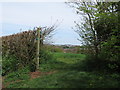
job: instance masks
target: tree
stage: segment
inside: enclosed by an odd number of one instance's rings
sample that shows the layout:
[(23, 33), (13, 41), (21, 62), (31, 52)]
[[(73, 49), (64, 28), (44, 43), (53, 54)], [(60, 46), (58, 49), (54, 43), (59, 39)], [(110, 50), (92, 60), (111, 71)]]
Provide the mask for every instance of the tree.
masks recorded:
[(91, 48), (93, 47), (95, 51), (95, 56), (97, 56), (96, 60), (96, 62), (98, 58), (99, 58), (105, 62), (107, 61), (108, 63), (107, 62), (106, 66), (116, 71), (117, 70), (118, 72), (120, 65), (120, 53), (119, 55), (120, 49), (120, 42), (119, 44), (120, 36), (120, 31), (119, 33), (120, 24), (119, 20), (120, 16), (120, 2), (101, 2), (96, 0), (96, 2), (75, 2), (71, 4), (76, 8), (76, 13), (82, 15), (84, 19), (83, 23), (81, 23), (75, 22), (76, 26), (76, 31), (82, 39), (85, 45), (90, 46)]
[(96, 57), (99, 51), (98, 43), (99, 43), (98, 41), (97, 32), (94, 25), (94, 20), (96, 19), (95, 14), (97, 13), (96, 6), (95, 7), (96, 3), (88, 2), (76, 2), (74, 3), (74, 7), (75, 7), (77, 11), (76, 12), (81, 15), (82, 14), (84, 22), (83, 20), (83, 23), (81, 23), (75, 22), (76, 26), (75, 26), (77, 30), (75, 30), (79, 35), (82, 39), (83, 44), (84, 44), (91, 47), (92, 51), (94, 50), (94, 55), (95, 53)]
[(81, 2), (76, 2), (72, 3), (72, 5), (76, 10), (77, 14), (82, 15), (84, 21), (80, 22), (80, 23), (75, 21), (75, 26), (77, 30), (75, 30), (79, 35), (82, 39), (83, 44), (87, 45), (88, 46), (93, 47), (93, 51), (94, 49), (95, 51), (96, 56), (100, 51), (101, 49), (101, 43), (105, 41), (112, 35), (113, 29), (116, 29), (118, 25), (118, 18), (117, 5), (118, 7), (117, 3), (113, 2), (96, 2), (98, 1), (94, 2), (82, 2), (82, 0), (79, 1)]

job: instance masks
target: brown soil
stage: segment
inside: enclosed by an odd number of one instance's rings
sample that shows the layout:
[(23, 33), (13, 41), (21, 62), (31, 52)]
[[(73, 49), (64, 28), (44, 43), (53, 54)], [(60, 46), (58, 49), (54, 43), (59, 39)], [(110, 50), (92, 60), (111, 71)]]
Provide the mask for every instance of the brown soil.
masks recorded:
[(32, 80), (33, 79), (38, 78), (38, 77), (51, 74), (55, 73), (57, 71), (45, 72), (41, 72), (37, 71), (35, 72), (31, 72), (29, 73)]

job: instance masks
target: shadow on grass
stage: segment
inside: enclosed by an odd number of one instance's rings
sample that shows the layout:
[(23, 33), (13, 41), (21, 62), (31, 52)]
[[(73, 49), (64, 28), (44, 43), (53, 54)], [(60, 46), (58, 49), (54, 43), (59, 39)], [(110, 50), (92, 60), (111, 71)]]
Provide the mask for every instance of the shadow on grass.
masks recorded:
[(82, 69), (81, 68), (77, 68), (83, 63), (67, 64), (63, 62), (58, 61), (54, 62), (56, 61), (51, 62), (53, 61), (50, 62), (45, 64), (40, 64), (42, 65), (44, 65), (40, 67), (44, 69), (42, 70), (58, 70), (59, 72), (41, 77), (30, 80), (22, 81), (24, 82), (19, 82), (12, 84), (9, 85), (8, 88), (17, 88), (15, 87), (20, 88), (118, 88), (119, 86), (120, 81), (118, 81), (119, 76), (116, 78), (117, 75), (111, 75), (113, 76), (109, 75), (101, 74), (93, 72), (82, 71)]
[(28, 81), (24, 82), (24, 85), (23, 82), (19, 83), (14, 84), (14, 85), (12, 84), (8, 87), (12, 87), (27, 88), (25, 87), (30, 88), (119, 88), (119, 85), (120, 81), (116, 80), (118, 79), (116, 78), (111, 77), (111, 75), (99, 75), (95, 73), (84, 72), (78, 71), (80, 72), (76, 71), (60, 71), (60, 72), (48, 75), (34, 79), (33, 79), (30, 81)]
[[(85, 63), (84, 60), (79, 60), (78, 58), (77, 62), (73, 63), (66, 63), (66, 61), (64, 61), (66, 57), (60, 59), (64, 59), (62, 60), (51, 60), (44, 63), (40, 64), (40, 70), (43, 72), (45, 72), (57, 70), (59, 72), (48, 75), (46, 75), (42, 77), (36, 78), (31, 80), (27, 80), (23, 82), (17, 82), (16, 84), (12, 84), (9, 86), (8, 87), (31, 88), (115, 88), (119, 87), (120, 81), (120, 75), (116, 74), (107, 74), (107, 75), (103, 73), (93, 72), (90, 71), (90, 69), (88, 73), (87, 68), (88, 68)], [(70, 60), (74, 60), (71, 56)], [(74, 58), (76, 59), (75, 56)]]
[(68, 72), (62, 75), (64, 76), (60, 77), (60, 82), (65, 84), (63, 86), (65, 85), (66, 88), (119, 88), (119, 85), (120, 81), (119, 81), (116, 79), (108, 75), (99, 75), (95, 73), (84, 72), (70, 71), (72, 72)]

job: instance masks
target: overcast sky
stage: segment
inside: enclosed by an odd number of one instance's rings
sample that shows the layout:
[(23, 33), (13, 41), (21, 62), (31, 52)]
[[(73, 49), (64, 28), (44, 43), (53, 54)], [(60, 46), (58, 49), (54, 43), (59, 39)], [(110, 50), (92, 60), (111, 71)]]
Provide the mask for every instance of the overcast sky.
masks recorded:
[(75, 33), (73, 29), (70, 29), (75, 26), (74, 21), (78, 21), (80, 18), (81, 17), (75, 14), (75, 10), (63, 2), (38, 2), (40, 3), (32, 2), (33, 3), (27, 2), (21, 2), (15, 3), (13, 2), (9, 3), (11, 2), (7, 3), (0, 3), (0, 12), (1, 10), (0, 17), (0, 25), (2, 25), (2, 35), (9, 35), (11, 34), (20, 32), (20, 28), (23, 31), (34, 28), (34, 27), (39, 26), (48, 26), (48, 27), (53, 24), (58, 20), (57, 24), (58, 23), (61, 22), (61, 24), (60, 24), (55, 32), (55, 34), (52, 41), (56, 44), (67, 44), (80, 45), (80, 42), (76, 39), (80, 37)]

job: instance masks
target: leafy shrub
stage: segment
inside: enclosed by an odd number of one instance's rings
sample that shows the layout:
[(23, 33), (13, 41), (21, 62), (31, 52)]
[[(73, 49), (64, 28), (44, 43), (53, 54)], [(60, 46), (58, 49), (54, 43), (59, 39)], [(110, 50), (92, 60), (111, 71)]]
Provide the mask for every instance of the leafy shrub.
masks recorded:
[(30, 63), (29, 63), (28, 67), (29, 65), (29, 69), (32, 73), (33, 72), (36, 70), (36, 63), (33, 61)]
[[(43, 47), (40, 51), (39, 55), (40, 59), (40, 64), (44, 64), (49, 62), (53, 62), (52, 61), (54, 58), (52, 52), (49, 51), (44, 48)], [(34, 72), (36, 69), (36, 62), (35, 64), (36, 58), (30, 63), (29, 64), (29, 68), (31, 72)]]
[(24, 67), (24, 68), (17, 70), (19, 71), (8, 73), (10, 74), (6, 75), (5, 82), (8, 82), (16, 80), (28, 80), (30, 78), (28, 74), (29, 72), (29, 68), (28, 67)]
[(40, 63), (45, 63), (54, 59), (53, 56), (52, 52), (49, 51), (44, 48), (40, 50)]
[[(14, 72), (18, 70), (19, 70), (19, 69), (24, 67), (19, 59), (17, 59), (13, 56), (3, 56), (2, 65), (2, 75), (7, 75), (9, 73)], [(45, 63), (52, 60), (53, 58), (52, 53), (44, 48), (40, 50), (40, 64)], [(31, 61), (30, 60), (28, 64), (26, 64), (26, 65), (32, 73), (33, 72), (36, 70), (36, 63), (35, 62), (36, 58), (34, 59)]]
[(120, 65), (117, 61), (113, 61), (107, 60), (105, 55), (101, 54), (100, 53), (97, 57), (94, 55), (89, 55), (85, 58), (87, 59), (82, 62), (82, 66), (83, 66), (85, 70), (90, 71), (97, 71), (108, 72), (112, 73), (113, 72), (119, 72)]
[(20, 63), (24, 66), (25, 66), (31, 61), (32, 61), (35, 56), (36, 48), (36, 44), (35, 40), (36, 36), (36, 32), (35, 30), (33, 31), (29, 30), (31, 31), (25, 31), (20, 33), (7, 36), (3, 36), (2, 39), (2, 55), (11, 55), (9, 56), (13, 55), (12, 56), (14, 55), (15, 58), (19, 60)]
[(112, 34), (111, 37), (109, 37), (107, 41), (102, 43), (102, 49), (100, 53), (101, 57), (105, 56), (103, 57), (106, 57), (104, 59), (108, 61), (108, 64), (107, 65), (110, 71), (111, 69), (112, 73), (113, 71), (118, 72), (120, 72), (119, 70), (120, 66), (120, 52), (119, 54), (120, 50), (119, 42), (120, 36), (118, 35), (119, 31), (115, 29), (111, 30), (114, 31), (110, 34)]
[(7, 57), (3, 57), (2, 60), (2, 75), (5, 75), (11, 72), (13, 72), (17, 70), (19, 65), (19, 61), (15, 58), (11, 56)]
[(91, 71), (96, 70), (97, 72), (97, 70), (101, 71), (102, 69), (102, 71), (106, 70), (106, 67), (107, 61), (104, 61), (104, 59), (97, 57), (93, 55), (88, 55), (87, 57), (86, 55), (86, 60), (84, 60), (83, 65), (85, 69), (86, 70)]

